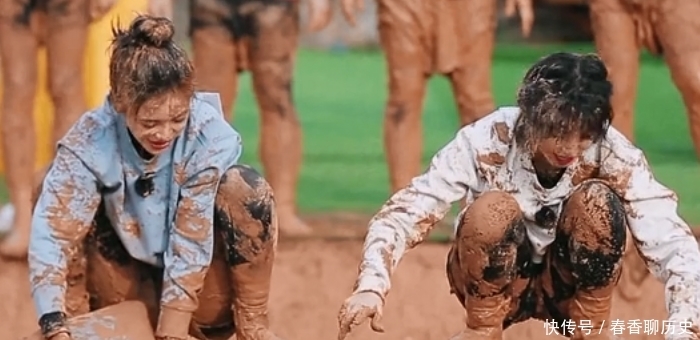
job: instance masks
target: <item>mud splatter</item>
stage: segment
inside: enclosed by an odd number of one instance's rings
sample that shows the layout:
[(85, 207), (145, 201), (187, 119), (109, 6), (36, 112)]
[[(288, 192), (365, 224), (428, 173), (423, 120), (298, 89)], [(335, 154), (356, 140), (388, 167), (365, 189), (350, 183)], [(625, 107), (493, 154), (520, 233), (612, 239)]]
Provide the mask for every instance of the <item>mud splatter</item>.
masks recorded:
[(477, 161), (480, 163), (491, 166), (498, 166), (503, 165), (505, 161), (505, 157), (499, 153), (495, 152), (491, 152), (491, 153), (485, 155), (481, 154), (477, 155)]

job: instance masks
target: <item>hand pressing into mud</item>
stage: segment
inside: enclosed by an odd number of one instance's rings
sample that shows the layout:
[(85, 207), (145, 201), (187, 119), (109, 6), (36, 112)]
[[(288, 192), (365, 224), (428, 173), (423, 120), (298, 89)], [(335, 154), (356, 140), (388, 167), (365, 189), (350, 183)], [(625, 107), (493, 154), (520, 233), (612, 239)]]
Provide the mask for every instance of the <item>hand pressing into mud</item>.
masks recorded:
[(534, 21), (534, 13), (532, 4), (532, 0), (506, 0), (505, 11), (506, 17), (510, 18), (514, 16), (517, 10), (519, 14), (521, 21), (521, 32), (524, 37), (529, 37), (531, 32)]
[(89, 14), (91, 21), (95, 22), (101, 19), (112, 7), (117, 0), (89, 0)]
[(49, 337), (47, 337), (46, 340), (73, 340), (73, 339), (70, 334), (63, 332), (62, 332)]
[(308, 29), (313, 32), (317, 32), (325, 28), (330, 22), (333, 14), (330, 3), (330, 0), (308, 0), (309, 20)]
[(356, 13), (364, 11), (364, 0), (341, 0), (341, 8), (344, 16), (346, 20), (353, 28), (356, 24)]
[(340, 310), (338, 318), (339, 324), (339, 331), (338, 340), (344, 340), (355, 326), (362, 324), (365, 320), (371, 318), (370, 327), (376, 332), (384, 332), (384, 328), (381, 324), (383, 304), (383, 301), (379, 295), (373, 292), (362, 292), (354, 294), (346, 300)]
[(173, 0), (149, 0), (148, 5), (148, 13), (153, 16), (159, 17), (163, 17), (167, 18), (171, 20), (173, 19)]

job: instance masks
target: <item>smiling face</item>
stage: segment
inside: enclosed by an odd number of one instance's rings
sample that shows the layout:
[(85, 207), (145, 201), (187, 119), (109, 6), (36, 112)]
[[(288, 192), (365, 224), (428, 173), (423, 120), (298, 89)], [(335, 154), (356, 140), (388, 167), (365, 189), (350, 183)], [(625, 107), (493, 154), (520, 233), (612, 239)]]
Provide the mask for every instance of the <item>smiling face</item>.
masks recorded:
[(146, 101), (140, 106), (136, 112), (131, 112), (127, 114), (126, 121), (127, 126), (134, 137), (143, 148), (149, 153), (153, 155), (157, 155), (166, 150), (171, 144), (183, 131), (187, 123), (190, 113), (190, 96), (181, 92), (170, 91), (157, 95)]
[(587, 149), (593, 144), (593, 139), (589, 136), (578, 133), (572, 133), (564, 137), (557, 138), (553, 137), (547, 138), (538, 143), (537, 148), (537, 152), (552, 168), (566, 168), (575, 162), (583, 153)]

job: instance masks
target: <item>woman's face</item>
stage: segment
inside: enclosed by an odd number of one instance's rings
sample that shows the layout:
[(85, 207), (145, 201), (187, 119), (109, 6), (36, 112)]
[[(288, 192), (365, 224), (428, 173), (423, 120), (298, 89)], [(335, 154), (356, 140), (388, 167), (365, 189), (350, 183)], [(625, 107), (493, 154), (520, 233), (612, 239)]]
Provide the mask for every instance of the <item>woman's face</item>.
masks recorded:
[(573, 133), (563, 137), (557, 138), (553, 137), (547, 138), (543, 140), (538, 144), (537, 153), (539, 153), (550, 166), (557, 168), (566, 168), (575, 162), (583, 153), (587, 149), (593, 144), (593, 140), (589, 137), (577, 133)]
[(153, 155), (157, 155), (166, 150), (170, 145), (183, 131), (187, 123), (190, 113), (190, 96), (180, 92), (170, 91), (147, 100), (136, 112), (131, 112), (127, 114), (126, 124), (135, 138), (147, 152)]

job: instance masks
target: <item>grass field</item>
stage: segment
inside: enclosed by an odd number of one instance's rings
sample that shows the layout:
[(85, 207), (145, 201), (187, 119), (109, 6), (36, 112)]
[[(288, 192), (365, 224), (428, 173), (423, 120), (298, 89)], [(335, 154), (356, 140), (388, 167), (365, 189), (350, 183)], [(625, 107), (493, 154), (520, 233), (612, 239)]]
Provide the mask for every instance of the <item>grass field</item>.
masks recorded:
[[(381, 140), (383, 107), (386, 96), (384, 60), (378, 51), (332, 52), (302, 51), (299, 56), (294, 86), (295, 98), (304, 129), (305, 158), (299, 196), (302, 210), (306, 212), (349, 211), (371, 214), (388, 196), (387, 176)], [(679, 95), (671, 81), (666, 67), (661, 61), (644, 56), (637, 105), (637, 128), (638, 144), (644, 149), (659, 179), (665, 184), (678, 191), (681, 200), (680, 209), (682, 215), (693, 224), (700, 223), (700, 193), (697, 189), (698, 169), (686, 125), (685, 110)], [(518, 83), (527, 67), (543, 54), (557, 50), (593, 51), (589, 44), (560, 46), (521, 47), (517, 46), (499, 47), (494, 58), (493, 77), (493, 88), (498, 105), (512, 105)], [(446, 80), (436, 77), (431, 82), (427, 93), (424, 115), (425, 140), (424, 161), (428, 161), (432, 154), (452, 137), (457, 127), (457, 116), (449, 85)], [(243, 134), (245, 148), (243, 161), (258, 167), (257, 150), (259, 121), (248, 75), (241, 78), (240, 95), (236, 107), (235, 127)]]

